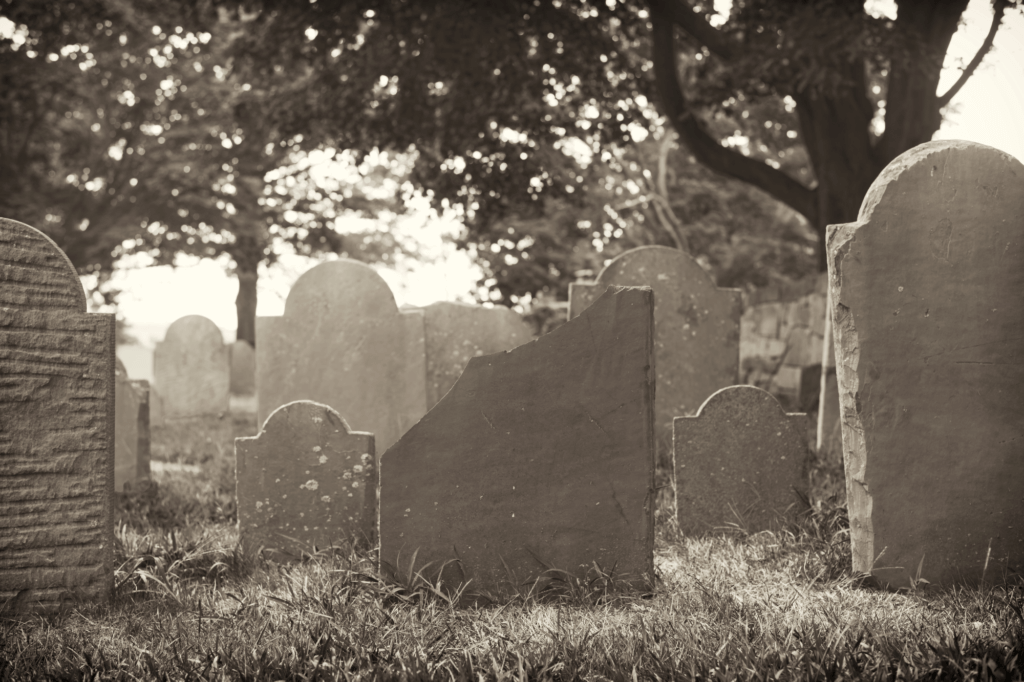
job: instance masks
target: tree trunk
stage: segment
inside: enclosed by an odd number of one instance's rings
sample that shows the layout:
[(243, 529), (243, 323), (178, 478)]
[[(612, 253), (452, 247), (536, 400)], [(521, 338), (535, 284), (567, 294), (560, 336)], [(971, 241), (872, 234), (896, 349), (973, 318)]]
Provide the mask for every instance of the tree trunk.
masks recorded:
[(248, 341), (255, 349), (255, 321), (257, 302), (257, 283), (258, 275), (256, 271), (244, 271), (239, 267), (237, 274), (239, 285), (238, 294), (236, 298), (237, 326), (236, 339)]

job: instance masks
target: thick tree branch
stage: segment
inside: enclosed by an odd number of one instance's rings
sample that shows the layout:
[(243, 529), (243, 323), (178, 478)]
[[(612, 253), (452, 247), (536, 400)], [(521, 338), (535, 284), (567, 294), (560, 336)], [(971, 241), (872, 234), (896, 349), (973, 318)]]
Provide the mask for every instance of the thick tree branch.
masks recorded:
[(699, 162), (713, 170), (756, 186), (805, 216), (813, 224), (817, 224), (817, 204), (814, 190), (809, 189), (783, 172), (731, 149), (724, 147), (711, 137), (689, 109), (678, 78), (673, 34), (674, 26), (661, 2), (652, 1), (653, 47), (653, 59), (656, 85), (663, 112)]
[(705, 17), (706, 13), (697, 13), (683, 0), (650, 0), (651, 9), (669, 18), (672, 24), (677, 26), (708, 48), (708, 50), (721, 59), (728, 61), (732, 60), (738, 55), (740, 46), (709, 23)]
[(940, 108), (948, 105), (976, 70), (992, 47), (995, 36), (1000, 26), (1004, 11), (1009, 5), (1008, 0), (994, 0), (994, 15), (988, 33), (976, 54), (964, 69), (960, 76), (944, 95), (939, 96), (937, 101)]

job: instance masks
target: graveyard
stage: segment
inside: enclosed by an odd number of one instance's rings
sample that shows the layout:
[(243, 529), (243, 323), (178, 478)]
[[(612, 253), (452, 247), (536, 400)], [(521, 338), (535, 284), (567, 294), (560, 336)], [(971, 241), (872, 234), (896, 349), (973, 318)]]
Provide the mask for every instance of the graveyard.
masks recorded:
[[(816, 421), (786, 409), (773, 393), (739, 381), (744, 310), (739, 293), (716, 288), (686, 254), (657, 247), (640, 248), (615, 259), (591, 282), (572, 287), (567, 323), (538, 337), (507, 311), (448, 304), (399, 309), (383, 279), (361, 262), (339, 260), (316, 266), (297, 280), (282, 317), (257, 319), (257, 348), (225, 344), (213, 322), (196, 315), (175, 321), (153, 354), (154, 382), (131, 379), (114, 349), (112, 316), (85, 312), (81, 287), (62, 251), (32, 226), (0, 220), (6, 267), (0, 296), (5, 384), (0, 674), (111, 679), (646, 679), (1021, 678), (1024, 655), (1024, 472), (1021, 468), (1021, 293), (1024, 289), (1024, 165), (999, 151), (963, 142), (935, 142), (906, 152), (875, 181), (856, 222), (830, 228), (829, 293), (836, 383), (821, 375), (820, 391), (836, 390), (841, 415), (842, 461), (825, 450)], [(917, 270), (891, 258), (905, 249), (927, 257)], [(943, 204), (928, 198), (948, 186), (956, 189)], [(825, 364), (830, 349), (819, 342), (813, 347)]]

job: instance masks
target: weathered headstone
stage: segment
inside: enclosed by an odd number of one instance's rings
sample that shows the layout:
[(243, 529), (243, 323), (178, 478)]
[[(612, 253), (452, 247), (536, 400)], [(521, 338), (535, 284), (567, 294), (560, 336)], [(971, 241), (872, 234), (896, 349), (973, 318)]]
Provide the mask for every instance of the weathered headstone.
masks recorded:
[(827, 305), (825, 332), (822, 359), (822, 371), (819, 381), (819, 396), (816, 435), (816, 450), (826, 462), (842, 462), (842, 436), (839, 401), (838, 382), (836, 374), (835, 356), (831, 317), (831, 306)]
[(432, 410), (381, 458), (380, 525), (382, 570), (406, 575), (415, 557), (414, 570), (436, 571), (451, 560), (442, 576), (449, 587), (471, 579), (468, 591), (505, 596), (554, 568), (580, 576), (596, 564), (634, 586), (646, 585), (653, 569), (653, 414), (653, 297), (649, 289), (615, 287), (577, 318), (537, 340), (510, 351), (471, 359), (460, 379)]
[(511, 349), (530, 341), (532, 337), (530, 328), (517, 313), (504, 306), (490, 308), (451, 302), (438, 302), (423, 308), (425, 319), (426, 362), (427, 382), (427, 408), (434, 406), (453, 386), (471, 358)]
[(299, 557), (305, 552), (356, 542), (368, 545), (376, 536), (377, 473), (373, 434), (350, 431), (344, 420), (330, 407), (310, 401), (296, 401), (280, 407), (271, 414), (257, 437), (235, 439), (239, 535), (242, 545), (249, 551), (265, 549), (279, 555)]
[(883, 584), (906, 587), (919, 578), (939, 584), (1010, 580), (1010, 572), (1024, 570), (1024, 251), (1024, 165), (1003, 152), (967, 141), (928, 142), (904, 153), (885, 168), (867, 192), (856, 223), (829, 226), (828, 257), (854, 571), (870, 572)]
[(153, 416), (155, 423), (162, 424), (166, 421), (214, 416), (226, 413), (229, 407), (229, 388), (230, 382), (228, 350), (224, 343), (220, 329), (208, 318), (198, 315), (189, 315), (174, 321), (167, 330), (164, 341), (157, 344), (154, 353), (154, 390), (159, 396), (160, 411)]
[(742, 311), (741, 291), (734, 289), (719, 289), (695, 260), (680, 250), (657, 245), (633, 249), (615, 258), (601, 271), (593, 284), (575, 283), (570, 285), (569, 319), (575, 318), (610, 286), (648, 286), (653, 289), (655, 302), (655, 350), (657, 381), (655, 408), (656, 432), (663, 457), (667, 459), (671, 454), (672, 424), (674, 417), (695, 414), (700, 405), (714, 392), (737, 382), (739, 357), (739, 322)]
[(229, 346), (230, 368), (230, 391), (231, 395), (246, 396), (255, 394), (255, 352), (252, 346), (246, 340), (237, 340)]
[(115, 369), (115, 449), (114, 487), (116, 491), (123, 492), (127, 483), (129, 489), (137, 482), (150, 477), (149, 391), (148, 381), (129, 379), (123, 363), (118, 358)]
[(374, 433), (378, 454), (387, 449), (426, 412), (424, 318), (422, 310), (399, 312), (390, 288), (372, 268), (360, 262), (342, 259), (320, 264), (303, 274), (291, 288), (282, 317), (258, 317), (256, 322), (257, 344), (257, 413), (260, 424), (279, 406), (297, 400), (312, 400), (333, 407), (354, 429)]
[(87, 314), (84, 290), (71, 262), (50, 239), (30, 226), (0, 218), (0, 401), (4, 404), (0, 414), (0, 613), (54, 611), (66, 600), (102, 602), (108, 600), (113, 581), (114, 389), (114, 315)]
[(752, 534), (776, 526), (801, 508), (798, 492), (806, 492), (806, 414), (785, 414), (778, 401), (768, 392), (754, 386), (735, 386), (720, 390), (709, 397), (694, 417), (678, 417), (674, 423), (674, 446), (678, 523), (683, 533), (696, 534), (729, 528), (731, 523)]

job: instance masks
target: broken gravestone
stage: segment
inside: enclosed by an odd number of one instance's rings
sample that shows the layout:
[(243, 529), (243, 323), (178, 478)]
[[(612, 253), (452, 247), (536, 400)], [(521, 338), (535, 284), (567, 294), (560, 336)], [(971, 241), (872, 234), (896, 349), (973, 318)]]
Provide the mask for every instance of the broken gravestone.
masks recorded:
[(289, 292), (283, 317), (257, 317), (257, 412), (261, 424), (280, 405), (299, 400), (312, 400), (333, 407), (354, 429), (374, 433), (377, 452), (381, 454), (426, 413), (424, 322), (423, 311), (399, 312), (389, 286), (371, 267), (356, 261), (341, 259), (317, 265), (299, 278)]
[(319, 549), (356, 543), (369, 545), (376, 536), (377, 473), (373, 434), (350, 431), (344, 420), (330, 407), (310, 401), (296, 401), (280, 407), (271, 414), (257, 437), (235, 439), (239, 537), (244, 548), (251, 553), (264, 548), (274, 555), (297, 558)]
[(423, 308), (425, 323), (427, 390), (427, 405), (432, 408), (453, 386), (471, 358), (511, 349), (530, 341), (532, 337), (530, 328), (517, 313), (502, 305), (491, 308), (452, 302), (438, 302)]
[(741, 292), (736, 289), (718, 289), (710, 277), (693, 258), (680, 250), (661, 246), (645, 246), (627, 251), (610, 262), (599, 274), (594, 283), (574, 283), (570, 285), (569, 319), (575, 318), (610, 286), (649, 286), (654, 290), (655, 310), (655, 350), (657, 381), (657, 393), (655, 401), (655, 422), (660, 454), (659, 465), (667, 466), (671, 451), (673, 418), (693, 414), (714, 391), (737, 383), (739, 360), (739, 325), (742, 308)]
[(806, 414), (785, 414), (778, 401), (768, 392), (754, 386), (734, 386), (717, 391), (702, 405), (696, 416), (677, 418), (674, 423), (674, 447), (678, 522), (682, 532), (692, 535), (734, 527), (752, 533), (776, 527), (803, 507), (798, 493), (806, 493)]
[(0, 597), (1, 613), (53, 612), (66, 601), (107, 602), (113, 578), (114, 390), (114, 314), (87, 314), (85, 292), (73, 266), (54, 242), (37, 230), (18, 222), (0, 218), (0, 400), (4, 403), (0, 416)]
[(230, 368), (230, 394), (240, 396), (249, 396), (255, 393), (255, 351), (248, 341), (242, 340), (237, 340), (229, 346)]
[(440, 572), (448, 590), (470, 581), (468, 592), (501, 597), (560, 579), (550, 568), (584, 578), (595, 566), (634, 588), (648, 585), (653, 569), (653, 333), (653, 298), (650, 289), (613, 287), (577, 318), (537, 340), (510, 351), (471, 359), (462, 376), (438, 404), (382, 457), (380, 499), (381, 570), (402, 575), (421, 570), (428, 576)]
[(934, 584), (1001, 582), (1024, 573), (1024, 285), (1024, 165), (1004, 152), (967, 141), (939, 141), (922, 144), (898, 157), (885, 168), (865, 195), (857, 222), (828, 227), (828, 257), (854, 571), (872, 573), (880, 583), (894, 587), (913, 586), (920, 578)]
[(221, 330), (208, 318), (198, 315), (189, 315), (176, 320), (167, 330), (164, 341), (157, 343), (154, 353), (154, 390), (159, 396), (159, 411), (153, 415), (155, 424), (162, 424), (169, 421), (217, 416), (228, 412), (230, 383), (228, 349), (224, 344)]
[(129, 379), (123, 363), (117, 358), (115, 370), (115, 448), (114, 489), (119, 492), (130, 490), (136, 482), (150, 478), (149, 389), (148, 381)]

